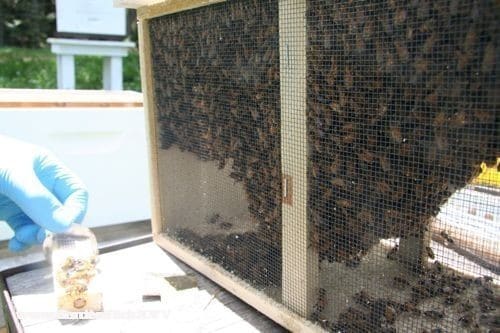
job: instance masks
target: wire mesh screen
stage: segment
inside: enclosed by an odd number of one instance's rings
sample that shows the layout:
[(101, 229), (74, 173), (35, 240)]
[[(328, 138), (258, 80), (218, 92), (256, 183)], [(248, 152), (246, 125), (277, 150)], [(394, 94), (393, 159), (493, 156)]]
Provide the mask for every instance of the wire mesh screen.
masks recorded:
[(499, 79), (500, 7), (495, 1), (464, 1), (454, 0), (416, 1), (237, 0), (149, 19), (156, 125), (162, 232), (285, 305), (291, 310), (331, 332), (458, 332), (499, 330), (500, 214), (499, 132), (500, 83)]
[(307, 4), (307, 94), (308, 134), (310, 146), (309, 191), (309, 222), (313, 227), (312, 245), (317, 249), (320, 260), (319, 287), (311, 318), (328, 330), (346, 332), (424, 332), (497, 331), (500, 327), (499, 292), (499, 184), (473, 184), (472, 180), (481, 172), (481, 163), (497, 168), (500, 94), (499, 67), (499, 5), (492, 1), (360, 1), (337, 1), (309, 0)]
[(278, 12), (277, 1), (256, 0), (252, 1), (234, 1), (152, 19), (150, 25), (155, 104), (157, 111), (159, 149), (158, 154), (160, 178), (162, 217), (165, 223), (164, 230), (168, 235), (260, 290), (264, 290), (272, 297), (279, 298), (281, 279), (281, 197), (279, 55)]

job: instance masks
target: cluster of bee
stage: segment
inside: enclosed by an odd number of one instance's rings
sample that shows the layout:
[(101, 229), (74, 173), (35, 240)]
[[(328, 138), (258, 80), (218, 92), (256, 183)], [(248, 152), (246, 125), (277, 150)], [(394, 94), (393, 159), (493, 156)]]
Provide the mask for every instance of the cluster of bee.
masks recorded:
[[(406, 315), (411, 318), (423, 318), (436, 325), (436, 330), (445, 331), (438, 326), (442, 324), (451, 325), (444, 322), (450, 310), (457, 317), (458, 321), (452, 323), (455, 329), (460, 328), (476, 332), (490, 331), (499, 328), (500, 290), (498, 286), (494, 284), (492, 278), (488, 276), (473, 278), (461, 276), (446, 268), (437, 261), (421, 273), (419, 277), (410, 281), (404, 276), (395, 276), (392, 284), (398, 288), (411, 290), (411, 299), (401, 302), (392, 299), (372, 296), (364, 289), (353, 296), (353, 305), (341, 314), (336, 322), (329, 320), (324, 310), (327, 304), (327, 290), (320, 288), (310, 319), (316, 322), (324, 328), (333, 332), (396, 332), (395, 325), (398, 319), (401, 325), (415, 325), (410, 322), (405, 323), (405, 317), (399, 318), (399, 316)], [(475, 300), (469, 295), (477, 295)]]
[(188, 229), (179, 229), (174, 232), (173, 236), (179, 241), (185, 244), (213, 262), (218, 264), (232, 274), (248, 282), (255, 287), (261, 288), (281, 285), (281, 252), (264, 240), (262, 239), (261, 235), (254, 232), (249, 232), (242, 234), (232, 233), (228, 235), (215, 235), (201, 236)]
[(314, 1), (307, 1), (307, 23), (308, 39), (307, 62), (308, 134), (310, 145), (309, 205), (311, 209), (310, 217), (320, 237), (312, 237), (323, 259), (348, 262), (361, 251), (365, 252), (377, 238), (402, 237), (417, 233), (439, 212), (439, 208), (455, 190), (462, 188), (479, 172), (481, 161), (492, 165), (499, 154), (498, 119), (500, 88), (498, 56), (500, 46), (498, 5), (491, 1), (429, 1), (397, 2), (392, 0), (362, 1)]
[(280, 144), (280, 106), (278, 11), (278, 2), (269, 0), (238, 0), (177, 14), (160, 17), (150, 20), (150, 30), (155, 103), (160, 132), (159, 140), (162, 148), (167, 149), (173, 145), (195, 154), (202, 160), (217, 162), (222, 170), (231, 161), (232, 169), (230, 175), (235, 181), (242, 182), (246, 191), (250, 211), (261, 228), (263, 238), (279, 247), (281, 243), (281, 179)]

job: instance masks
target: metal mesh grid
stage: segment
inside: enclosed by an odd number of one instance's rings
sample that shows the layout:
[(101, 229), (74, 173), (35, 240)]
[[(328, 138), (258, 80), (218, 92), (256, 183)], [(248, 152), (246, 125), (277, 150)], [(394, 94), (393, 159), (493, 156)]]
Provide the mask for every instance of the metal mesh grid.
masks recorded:
[[(416, 1), (236, 0), (149, 20), (155, 104), (159, 133), (158, 160), (163, 232), (286, 305), (289, 309), (333, 332), (446, 332), (499, 330), (499, 224), (500, 194), (498, 172), (491, 169), (479, 181), (475, 178), (487, 165), (498, 170), (500, 89), (499, 76), (499, 6), (492, 1)], [(283, 192), (282, 175), (287, 183)]]
[[(334, 1), (312, 0), (307, 2), (307, 24), (308, 42), (307, 65), (308, 132), (310, 144), (309, 194), (310, 222), (314, 227), (312, 242), (320, 257), (320, 282), (311, 318), (328, 330), (352, 332), (450, 332), (499, 329), (498, 289), (499, 279), (499, 187), (469, 185), (479, 173), (481, 161), (492, 166), (499, 155), (498, 141), (500, 83), (498, 79), (499, 7), (492, 1)], [(472, 218), (470, 212), (475, 212), (482, 217)]]
[(277, 1), (234, 1), (156, 18), (150, 20), (150, 31), (155, 102), (160, 133), (159, 163), (162, 215), (165, 220), (165, 233), (259, 289), (264, 289), (273, 297), (279, 298), (281, 279), (281, 187), (278, 10)]

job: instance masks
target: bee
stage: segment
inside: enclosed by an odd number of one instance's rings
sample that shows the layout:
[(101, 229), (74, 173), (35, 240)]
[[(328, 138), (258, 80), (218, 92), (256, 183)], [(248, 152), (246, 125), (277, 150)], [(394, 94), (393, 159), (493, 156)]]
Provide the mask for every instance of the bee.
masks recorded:
[(405, 287), (410, 285), (410, 283), (404, 278), (400, 276), (395, 276), (393, 279), (396, 285), (401, 287)]
[(431, 247), (430, 246), (426, 246), (425, 249), (427, 254), (429, 258), (434, 259), (435, 259), (435, 256), (433, 251)]
[(391, 188), (390, 185), (383, 181), (381, 181), (376, 184), (377, 188), (378, 191), (382, 193), (387, 194), (391, 192)]
[(229, 222), (225, 221), (223, 221), (223, 222), (219, 224), (219, 228), (224, 230), (228, 230), (232, 228), (233, 224)]
[(311, 320), (316, 321), (320, 320), (320, 316), (326, 307), (327, 303), (326, 295), (326, 291), (324, 288), (320, 288), (319, 287), (317, 300), (313, 307), (313, 311), (311, 315)]
[(473, 321), (473, 316), (470, 312), (460, 317), (458, 321), (462, 326), (463, 327), (470, 327)]
[(441, 237), (443, 237), (445, 240), (446, 241), (451, 244), (455, 242), (454, 241), (445, 231), (441, 231), (440, 233)]
[(339, 206), (344, 208), (348, 208), (352, 206), (352, 202), (346, 199), (339, 199), (341, 200), (337, 200), (336, 203)]
[(402, 311), (405, 312), (417, 314), (420, 314), (420, 310), (417, 307), (415, 302), (409, 301), (407, 302), (405, 302), (402, 306)]
[(426, 72), (427, 72), (428, 66), (428, 64), (426, 60), (422, 58), (417, 58), (414, 63), (415, 70), (417, 74), (422, 74)]
[(486, 47), (484, 50), (483, 62), (481, 65), (481, 70), (483, 73), (487, 73), (491, 72), (495, 63), (495, 47), (491, 41)]
[(428, 311), (424, 311), (424, 316), (425, 316), (431, 319), (436, 320), (442, 319), (444, 316), (444, 312), (435, 310), (426, 310)]
[(353, 75), (351, 70), (350, 67), (346, 67), (344, 75), (344, 84), (347, 89), (348, 89), (352, 88), (353, 84)]
[(465, 69), (468, 65), (469, 64), (471, 59), (471, 55), (470, 52), (465, 51), (467, 52), (456, 51), (455, 56), (456, 54), (457, 62), (457, 69), (461, 71)]
[(468, 301), (459, 304), (459, 311), (462, 312), (466, 312), (471, 310), (475, 307), (471, 304), (470, 300), (466, 300)]
[(221, 217), (220, 214), (216, 213), (212, 215), (207, 219), (207, 223), (210, 224), (214, 224), (218, 222)]
[(396, 260), (398, 259), (398, 255), (399, 245), (397, 244), (388, 252), (387, 257), (387, 259), (392, 260)]
[(357, 254), (352, 255), (347, 259), (345, 263), (347, 267), (353, 268), (359, 266), (359, 265), (361, 262), (361, 254), (359, 253), (355, 253)]
[(358, 158), (362, 161), (367, 163), (371, 163), (374, 159), (375, 158), (374, 154), (369, 151), (365, 149), (360, 153), (358, 154)]
[(396, 51), (398, 56), (401, 61), (407, 61), (409, 58), (409, 52), (407, 47), (403, 41), (396, 41), (395, 44)]
[(361, 291), (357, 293), (354, 295), (354, 299), (356, 303), (368, 308), (369, 308), (373, 305), (375, 301), (365, 290), (361, 290)]
[(433, 92), (425, 97), (425, 101), (433, 106), (436, 106), (438, 101), (438, 99), (439, 97), (437, 92)]
[(456, 303), (456, 298), (452, 297), (453, 296), (450, 296), (446, 297), (446, 298), (444, 302), (447, 305), (452, 305)]
[(384, 172), (389, 172), (391, 169), (391, 162), (386, 158), (388, 157), (383, 156), (379, 156), (379, 162), (381, 167)]
[(475, 27), (471, 27), (466, 36), (464, 41), (464, 45), (463, 45), (465, 50), (469, 51), (473, 50), (474, 47), (477, 43), (477, 34), (474, 28)]
[(344, 188), (346, 185), (345, 181), (343, 179), (336, 177), (335, 177), (330, 181), (332, 185), (337, 187)]
[(395, 24), (400, 25), (405, 22), (405, 21), (407, 17), (407, 12), (405, 9), (399, 8), (396, 12), (394, 18), (394, 20)]
[(396, 310), (391, 305), (387, 305), (385, 308), (384, 315), (386, 319), (389, 324), (393, 324), (395, 320), (396, 314)]
[(428, 54), (431, 53), (437, 40), (437, 37), (435, 33), (432, 33), (426, 40), (424, 43), (422, 50), (424, 54)]

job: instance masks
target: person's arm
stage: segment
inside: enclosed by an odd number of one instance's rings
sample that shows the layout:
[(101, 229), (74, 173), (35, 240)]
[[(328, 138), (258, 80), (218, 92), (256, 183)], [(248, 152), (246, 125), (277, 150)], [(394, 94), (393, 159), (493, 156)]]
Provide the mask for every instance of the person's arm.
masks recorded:
[(87, 210), (88, 196), (87, 190), (81, 180), (48, 151), (40, 147), (11, 138), (0, 135), (0, 220), (5, 220), (13, 230), (15, 234), (9, 243), (9, 250), (14, 251), (20, 251), (34, 244), (42, 243), (45, 237), (45, 231), (58, 232), (64, 231), (73, 223), (81, 223)]

